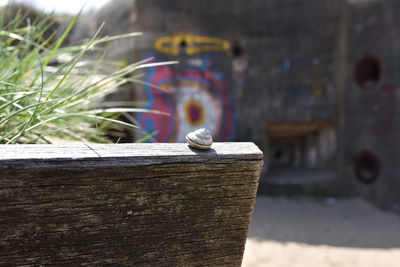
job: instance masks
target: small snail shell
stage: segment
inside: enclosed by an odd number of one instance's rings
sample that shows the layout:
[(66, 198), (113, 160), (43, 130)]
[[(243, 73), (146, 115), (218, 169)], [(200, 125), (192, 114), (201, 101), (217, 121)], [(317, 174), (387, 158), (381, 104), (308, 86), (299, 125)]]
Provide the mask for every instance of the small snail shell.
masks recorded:
[(202, 149), (204, 150), (210, 148), (211, 145), (213, 141), (211, 135), (207, 129), (206, 128), (202, 128), (195, 131), (191, 132), (186, 135), (186, 142), (192, 147), (198, 149)]

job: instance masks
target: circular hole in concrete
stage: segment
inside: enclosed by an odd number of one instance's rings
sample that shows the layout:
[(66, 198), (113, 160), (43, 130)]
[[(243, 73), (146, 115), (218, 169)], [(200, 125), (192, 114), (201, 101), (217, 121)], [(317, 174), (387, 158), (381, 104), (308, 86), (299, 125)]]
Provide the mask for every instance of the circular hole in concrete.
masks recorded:
[(378, 59), (373, 56), (369, 55), (365, 55), (360, 59), (356, 62), (355, 69), (355, 79), (359, 87), (363, 89), (370, 89), (375, 87), (379, 80), (380, 79), (381, 71), (380, 65)]
[(232, 43), (232, 47), (231, 49), (233, 57), (241, 57), (244, 53), (244, 49), (240, 42), (238, 40), (234, 40)]
[(187, 43), (183, 38), (179, 44), (179, 46), (181, 49), (185, 49), (187, 47)]
[(377, 156), (373, 153), (369, 151), (363, 151), (359, 152), (354, 160), (354, 171), (358, 180), (363, 183), (367, 184), (372, 183), (376, 181), (379, 175), (381, 166), (380, 167), (380, 162)]

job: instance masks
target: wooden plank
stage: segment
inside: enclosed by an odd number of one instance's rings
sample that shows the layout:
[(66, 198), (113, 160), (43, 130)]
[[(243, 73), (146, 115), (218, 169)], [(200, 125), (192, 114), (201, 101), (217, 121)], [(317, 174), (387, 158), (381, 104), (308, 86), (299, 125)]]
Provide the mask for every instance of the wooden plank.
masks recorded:
[(267, 132), (270, 138), (275, 138), (295, 137), (299, 137), (307, 135), (311, 133), (316, 132), (323, 129), (334, 127), (334, 123), (330, 121), (313, 121), (309, 122), (269, 122)]
[(13, 167), (24, 168), (33, 168), (49, 166), (59, 163), (62, 166), (96, 166), (99, 164), (110, 166), (124, 164), (132, 165), (142, 164), (147, 162), (152, 164), (156, 163), (179, 162), (183, 161), (188, 162), (195, 162), (213, 160), (227, 160), (236, 159), (247, 160), (262, 159), (263, 155), (256, 145), (244, 142), (242, 143), (213, 143), (212, 147), (206, 151), (197, 150), (190, 148), (187, 144), (181, 143), (143, 144), (80, 144), (50, 145), (9, 145), (0, 147), (0, 168), (9, 168)]
[(59, 145), (20, 145), (0, 146), (0, 266), (77, 265), (102, 265), (107, 264), (122, 265), (167, 266), (175, 265), (192, 266), (240, 266), (251, 215), (253, 209), (263, 158), (262, 152), (252, 143), (214, 143), (210, 151), (196, 151), (183, 144), (147, 144), (89, 145), (81, 144)]

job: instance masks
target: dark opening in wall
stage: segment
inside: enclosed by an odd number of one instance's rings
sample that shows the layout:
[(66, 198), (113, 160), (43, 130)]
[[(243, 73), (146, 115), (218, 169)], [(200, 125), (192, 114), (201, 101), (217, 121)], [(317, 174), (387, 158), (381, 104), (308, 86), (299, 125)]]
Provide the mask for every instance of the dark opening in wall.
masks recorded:
[(371, 152), (367, 151), (362, 151), (357, 154), (357, 155), (354, 160), (353, 165), (354, 163), (354, 171), (358, 180), (364, 183), (370, 184), (376, 181), (379, 175), (381, 166), (379, 160), (377, 156)]
[(380, 65), (378, 59), (370, 55), (365, 55), (360, 59), (356, 62), (355, 69), (355, 79), (358, 85), (361, 89), (370, 89), (375, 87), (380, 79), (381, 71)]
[(282, 155), (282, 150), (278, 148), (278, 149), (275, 150), (274, 155), (274, 159), (277, 160), (281, 159)]
[(234, 40), (232, 43), (232, 53), (233, 57), (241, 57), (244, 53), (244, 49), (240, 42), (238, 40)]
[(187, 47), (187, 43), (183, 38), (179, 44), (179, 46), (181, 49), (185, 49)]
[(268, 127), (269, 153), (269, 161), (267, 178), (269, 183), (278, 184), (301, 184), (332, 177), (330, 166), (333, 163), (336, 150), (336, 134), (333, 123), (328, 121), (314, 121), (312, 122), (279, 122), (269, 123)]
[(185, 39), (182, 39), (179, 43), (179, 49), (181, 53), (184, 53), (186, 50), (188, 46), (188, 44)]

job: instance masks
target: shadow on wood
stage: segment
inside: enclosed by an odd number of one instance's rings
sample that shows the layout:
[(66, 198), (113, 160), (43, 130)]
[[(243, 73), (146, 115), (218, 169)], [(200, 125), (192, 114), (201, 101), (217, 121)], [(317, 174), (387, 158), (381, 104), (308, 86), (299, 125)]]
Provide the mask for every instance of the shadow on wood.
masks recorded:
[(164, 266), (181, 265), (240, 266), (256, 195), (263, 154), (253, 143), (214, 143), (211, 150), (207, 152), (192, 150), (185, 144), (129, 144), (13, 145), (0, 147), (0, 266), (75, 265), (81, 264), (98, 265), (108, 264)]

